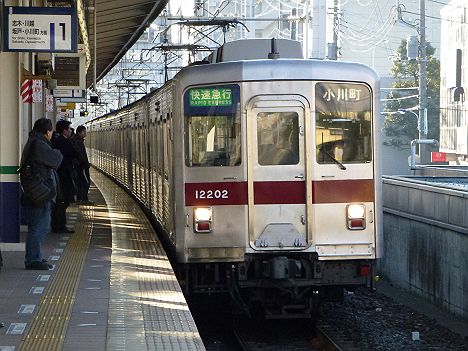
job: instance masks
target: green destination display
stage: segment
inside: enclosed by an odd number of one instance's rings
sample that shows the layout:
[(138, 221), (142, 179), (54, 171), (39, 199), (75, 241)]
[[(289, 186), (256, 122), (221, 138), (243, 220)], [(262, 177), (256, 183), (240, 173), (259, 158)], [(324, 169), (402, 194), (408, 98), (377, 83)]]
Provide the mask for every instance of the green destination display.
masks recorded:
[(189, 105), (194, 107), (225, 106), (232, 106), (232, 88), (193, 88), (189, 90)]

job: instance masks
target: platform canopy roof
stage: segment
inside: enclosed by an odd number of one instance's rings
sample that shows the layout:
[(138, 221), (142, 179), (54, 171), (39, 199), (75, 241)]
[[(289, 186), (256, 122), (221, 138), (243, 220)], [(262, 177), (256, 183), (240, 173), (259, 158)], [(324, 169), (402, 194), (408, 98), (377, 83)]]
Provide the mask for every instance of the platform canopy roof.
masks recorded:
[(94, 68), (94, 38), (95, 34), (94, 17), (94, 9), (96, 9), (96, 40), (96, 63), (96, 81), (98, 81), (107, 74), (110, 69), (119, 61), (132, 46), (146, 29), (158, 16), (167, 4), (169, 0), (83, 0), (84, 9), (86, 14), (86, 23), (88, 35), (89, 50), (91, 55), (91, 62), (87, 74), (87, 87), (91, 86), (93, 82)]

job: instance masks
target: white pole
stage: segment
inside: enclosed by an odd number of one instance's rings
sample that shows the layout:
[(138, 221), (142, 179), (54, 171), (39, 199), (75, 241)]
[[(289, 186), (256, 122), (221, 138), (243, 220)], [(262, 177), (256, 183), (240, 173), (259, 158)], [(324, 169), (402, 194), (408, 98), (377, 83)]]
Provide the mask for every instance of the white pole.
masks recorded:
[(305, 26), (306, 24), (305, 31), (305, 57), (306, 59), (309, 58), (309, 0), (306, 0), (305, 5), (306, 17), (306, 21)]

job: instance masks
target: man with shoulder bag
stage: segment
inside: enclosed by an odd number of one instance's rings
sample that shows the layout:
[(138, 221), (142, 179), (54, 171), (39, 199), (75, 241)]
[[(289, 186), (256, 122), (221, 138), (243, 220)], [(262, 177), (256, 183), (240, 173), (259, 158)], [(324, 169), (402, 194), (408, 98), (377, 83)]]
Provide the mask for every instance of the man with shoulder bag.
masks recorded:
[(26, 241), (25, 268), (36, 270), (48, 270), (53, 267), (42, 257), (41, 250), (41, 245), (50, 228), (51, 212), (52, 204), (56, 201), (58, 179), (56, 171), (62, 161), (63, 157), (59, 150), (52, 149), (50, 142), (52, 135), (52, 123), (50, 119), (42, 118), (35, 122), (33, 129), (23, 150), (19, 172), (22, 191), (22, 205), (26, 207), (28, 230)]

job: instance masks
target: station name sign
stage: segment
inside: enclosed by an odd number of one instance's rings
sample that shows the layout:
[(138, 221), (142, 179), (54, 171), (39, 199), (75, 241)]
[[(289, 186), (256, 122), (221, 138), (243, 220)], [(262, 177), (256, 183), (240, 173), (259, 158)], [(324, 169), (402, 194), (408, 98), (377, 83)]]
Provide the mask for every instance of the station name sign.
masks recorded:
[(77, 16), (75, 8), (39, 7), (14, 7), (4, 6), (3, 11), (3, 51), (31, 52), (77, 52)]

